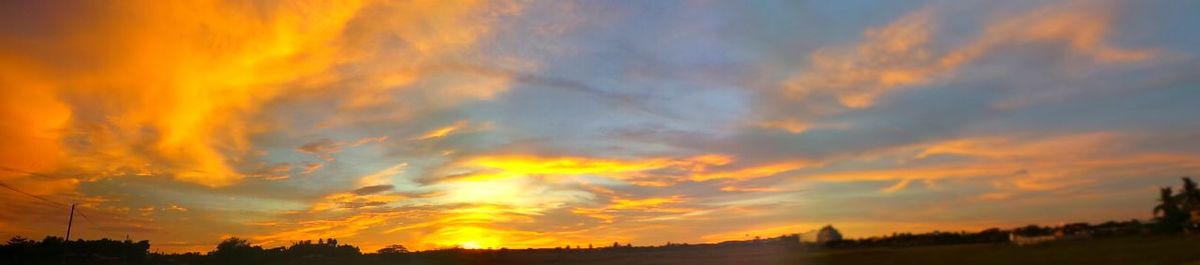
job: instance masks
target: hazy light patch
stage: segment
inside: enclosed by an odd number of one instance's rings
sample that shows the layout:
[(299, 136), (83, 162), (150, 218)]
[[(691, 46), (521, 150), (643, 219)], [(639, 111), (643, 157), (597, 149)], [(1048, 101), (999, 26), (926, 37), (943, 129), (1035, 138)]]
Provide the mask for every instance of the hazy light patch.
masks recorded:
[(466, 121), (458, 121), (453, 124), (440, 128), (429, 131), (419, 136), (412, 138), (414, 140), (427, 140), (441, 138), (451, 134), (462, 130), (467, 127), (469, 123)]

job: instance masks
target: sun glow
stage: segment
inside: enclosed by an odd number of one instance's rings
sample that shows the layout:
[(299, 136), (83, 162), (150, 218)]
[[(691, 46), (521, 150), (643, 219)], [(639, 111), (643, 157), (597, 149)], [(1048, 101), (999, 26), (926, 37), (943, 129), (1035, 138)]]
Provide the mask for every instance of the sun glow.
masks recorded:
[(468, 241), (460, 244), (461, 247), (465, 249), (481, 249), (482, 247), (480, 244), (474, 241)]
[(444, 227), (429, 235), (420, 241), (428, 243), (434, 248), (457, 247), (465, 249), (479, 249), (494, 248), (504, 246), (508, 246), (503, 239), (508, 238), (509, 231), (501, 230), (469, 224), (458, 224)]

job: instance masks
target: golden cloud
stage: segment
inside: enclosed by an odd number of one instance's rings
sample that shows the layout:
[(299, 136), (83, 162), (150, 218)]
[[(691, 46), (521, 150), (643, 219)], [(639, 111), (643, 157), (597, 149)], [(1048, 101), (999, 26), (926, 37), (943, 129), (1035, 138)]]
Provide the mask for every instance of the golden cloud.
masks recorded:
[[(474, 180), (502, 179), (535, 176), (560, 176), (593, 175), (626, 181), (634, 184), (648, 186), (665, 186), (684, 181), (743, 180), (766, 177), (806, 167), (812, 164), (805, 161), (792, 161), (737, 167), (728, 167), (735, 159), (731, 156), (719, 154), (708, 154), (687, 158), (654, 157), (639, 159), (612, 159), (564, 156), (558, 157), (547, 157), (531, 155), (503, 155), (474, 157), (458, 163), (457, 168), (473, 169), (478, 171), (462, 177)], [(654, 173), (655, 170), (673, 170), (685, 172), (681, 175)]]
[(432, 130), (426, 132), (419, 136), (411, 138), (414, 140), (426, 140), (442, 138), (454, 133), (464, 130), (469, 124), (469, 122), (465, 120), (461, 120), (463, 121), (458, 121), (450, 125)]
[(684, 207), (672, 206), (688, 201), (684, 196), (671, 196), (667, 197), (653, 197), (637, 199), (614, 197), (609, 204), (603, 207), (593, 208), (575, 208), (570, 211), (573, 213), (601, 220), (605, 223), (614, 223), (621, 213), (628, 213), (635, 212), (640, 214), (651, 213), (660, 213), (679, 214), (683, 213), (694, 212), (694, 209)]
[(669, 197), (656, 197), (640, 199), (627, 199), (617, 198), (613, 199), (613, 204), (608, 208), (618, 210), (641, 209), (645, 209), (656, 208), (663, 205), (679, 203), (685, 201), (685, 198), (681, 196), (671, 196)]
[(64, 158), (65, 154), (60, 141), (71, 114), (68, 106), (57, 100), (51, 89), (52, 84), (47, 81), (48, 77), (44, 76), (35, 69), (34, 65), (13, 54), (9, 54), (0, 50), (0, 87), (21, 89), (0, 89), (0, 115), (6, 118), (0, 125), (0, 145), (6, 146), (0, 152), (0, 166), (10, 170), (0, 171), (0, 180), (7, 180), (27, 175), (22, 172), (37, 172), (55, 169)]
[(726, 171), (701, 172), (691, 175), (690, 179), (694, 181), (704, 181), (721, 179), (736, 180), (743, 180), (773, 176), (782, 173), (807, 167), (811, 163), (800, 161), (792, 161), (790, 162), (784, 162), (761, 165)]
[(574, 175), (589, 174), (617, 176), (649, 170), (664, 168), (673, 165), (675, 161), (664, 158), (657, 158), (634, 160), (603, 159), (583, 157), (545, 157), (525, 155), (507, 155), (503, 156), (487, 156), (472, 158), (464, 163), (470, 167), (493, 169), (501, 174), (510, 175)]
[(924, 46), (929, 43), (932, 11), (923, 10), (905, 16), (882, 28), (866, 30), (865, 40), (852, 49), (827, 48), (819, 50), (811, 55), (811, 65), (809, 69), (794, 76), (785, 83), (785, 91), (794, 98), (803, 98), (820, 95), (833, 95), (841, 105), (853, 108), (863, 108), (872, 105), (876, 97), (897, 87), (925, 83), (936, 72), (930, 69), (932, 53)]
[[(5, 35), (7, 46), (0, 54), (5, 86), (21, 89), (6, 89), (0, 96), (6, 116), (21, 120), (0, 128), (4, 141), (13, 141), (14, 151), (46, 165), (34, 165), (5, 157), (5, 164), (31, 170), (49, 170), (68, 153), (73, 167), (88, 172), (128, 173), (141, 172), (167, 174), (179, 180), (215, 187), (236, 183), (247, 174), (239, 168), (259, 152), (249, 138), (282, 126), (259, 116), (270, 101), (348, 84), (346, 80), (375, 85), (346, 86), (346, 105), (363, 105), (356, 97), (388, 99), (378, 93), (402, 87), (405, 82), (426, 78), (418, 69), (453, 53), (471, 48), (480, 35), (488, 33), (494, 17), (519, 12), (519, 6), (503, 3), (424, 1), (381, 2), (369, 1), (305, 1), (298, 3), (235, 3), (204, 1), (125, 1), (101, 6), (79, 6), (81, 20), (61, 21), (63, 28), (29, 39)], [(486, 98), (504, 89), (505, 83), (490, 84), (486, 93), (444, 96)], [(66, 139), (87, 144), (61, 145)], [(67, 65), (54, 58), (71, 58)], [(353, 76), (344, 75), (346, 69), (354, 69)], [(403, 46), (387, 40), (404, 40)]]
[(977, 59), (994, 49), (1009, 45), (1045, 43), (1063, 44), (1072, 54), (1088, 57), (1097, 62), (1108, 63), (1133, 62), (1153, 58), (1158, 52), (1154, 50), (1142, 50), (1124, 49), (1110, 46), (1105, 40), (1111, 29), (1112, 16), (1109, 10), (1092, 6), (1063, 5), (1047, 7), (1021, 15), (991, 22), (986, 28), (983, 35), (972, 42), (945, 55), (938, 61), (941, 67), (952, 68)]
[(301, 240), (310, 240), (316, 238), (352, 238), (364, 231), (381, 225), (400, 217), (402, 213), (394, 212), (385, 212), (383, 213), (362, 213), (339, 219), (304, 221), (283, 227), (279, 227), (282, 231), (268, 233), (251, 237), (257, 244), (272, 245), (280, 245)]
[(897, 182), (881, 191), (889, 194), (907, 188), (912, 181), (921, 180), (931, 186), (935, 180), (962, 178), (994, 178), (993, 185), (1000, 191), (983, 195), (981, 199), (992, 200), (1005, 199), (1022, 192), (1050, 191), (1098, 181), (1096, 174), (1107, 176), (1134, 176), (1173, 170), (1186, 171), (1200, 169), (1200, 158), (1193, 155), (1150, 151), (1128, 151), (1134, 141), (1133, 136), (1110, 132), (1092, 132), (1040, 138), (1010, 137), (980, 137), (944, 140), (885, 151), (893, 155), (915, 154), (910, 159), (922, 160), (937, 156), (958, 156), (972, 159), (940, 163), (909, 166), (903, 165), (890, 168), (843, 171), (810, 175), (809, 178), (825, 181), (882, 181), (893, 180)]
[[(989, 22), (981, 35), (961, 46), (940, 54), (931, 48), (934, 13), (933, 9), (924, 9), (904, 16), (883, 27), (870, 29), (864, 32), (864, 40), (851, 48), (833, 47), (820, 49), (812, 54), (809, 68), (795, 74), (783, 83), (784, 92), (796, 99), (809, 99), (814, 97), (831, 96), (844, 108), (865, 108), (874, 105), (878, 97), (899, 89), (942, 81), (952, 78), (957, 69), (986, 56), (999, 48), (1020, 45), (1046, 44), (1064, 46), (1069, 53), (1104, 63), (1121, 63), (1142, 61), (1155, 57), (1158, 51), (1125, 49), (1110, 46), (1105, 40), (1111, 29), (1112, 15), (1105, 8), (1070, 5), (1058, 5)], [(764, 127), (780, 128), (791, 131), (803, 131), (805, 122), (793, 120), (767, 121)]]

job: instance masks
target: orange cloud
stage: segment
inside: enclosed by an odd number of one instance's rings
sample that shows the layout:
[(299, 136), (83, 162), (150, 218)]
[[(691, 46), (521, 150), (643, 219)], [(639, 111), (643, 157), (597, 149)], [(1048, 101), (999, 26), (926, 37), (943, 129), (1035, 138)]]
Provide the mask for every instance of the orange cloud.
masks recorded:
[(368, 137), (360, 138), (353, 143), (349, 146), (356, 147), (371, 143), (382, 143), (387, 141), (389, 137), (385, 136), (381, 136), (377, 137)]
[(736, 180), (744, 180), (772, 176), (777, 174), (799, 169), (809, 166), (809, 162), (782, 162), (749, 167), (727, 171), (701, 172), (691, 175), (690, 179), (694, 181), (705, 181), (721, 179)]
[(892, 193), (905, 189), (909, 185), (912, 180), (913, 179), (901, 179), (901, 180), (892, 186), (886, 188), (882, 190), (882, 192), (887, 193)]
[[(297, 94), (309, 94), (351, 80), (380, 86), (351, 86), (344, 102), (355, 106), (356, 97), (388, 99), (378, 94), (403, 86), (394, 76), (403, 74), (416, 81), (427, 77), (415, 70), (455, 51), (471, 48), (479, 36), (490, 31), (490, 18), (519, 12), (519, 6), (499, 3), (423, 1), (386, 2), (364, 1), (308, 1), (303, 4), (256, 3), (250, 4), (203, 1), (128, 1), (102, 7), (83, 5), (78, 9), (87, 20), (62, 21), (62, 29), (39, 35), (33, 40), (6, 40), (0, 67), (5, 72), (5, 87), (20, 87), (0, 94), (6, 113), (17, 107), (22, 111), (5, 117), (37, 119), (0, 129), (6, 140), (21, 141), (22, 153), (37, 155), (48, 164), (64, 153), (70, 154), (72, 167), (83, 171), (116, 174), (143, 172), (169, 175), (179, 180), (214, 187), (234, 184), (246, 176), (242, 164), (260, 152), (251, 142), (251, 136), (279, 129), (280, 124), (259, 115), (269, 102)], [(493, 82), (482, 95), (443, 95), (447, 97), (488, 98), (507, 85)], [(385, 46), (392, 39), (403, 39), (408, 46)], [(58, 146), (67, 138), (87, 145)], [(56, 65), (60, 58), (71, 58), (72, 65)], [(354, 76), (341, 76), (345, 68), (356, 69)]]
[(954, 67), (982, 57), (989, 51), (1006, 45), (1040, 43), (1054, 43), (1064, 45), (1073, 54), (1089, 57), (1097, 62), (1112, 63), (1141, 61), (1152, 58), (1158, 53), (1154, 50), (1136, 50), (1113, 47), (1106, 43), (1105, 38), (1111, 29), (1112, 16), (1109, 10), (1087, 6), (1064, 5), (1048, 7), (1017, 16), (994, 21), (986, 28), (983, 35), (971, 43), (942, 57), (938, 63), (943, 67)]
[(381, 194), (366, 194), (344, 193), (333, 193), (325, 196), (321, 201), (316, 203), (311, 206), (310, 211), (315, 212), (343, 210), (349, 210), (366, 207), (373, 207), (384, 206), (392, 202), (398, 201), (407, 198), (407, 196), (387, 193)]
[(982, 137), (946, 140), (886, 151), (893, 155), (914, 154), (911, 158), (918, 160), (945, 155), (966, 157), (972, 159), (924, 165), (908, 166), (903, 164), (891, 168), (845, 171), (810, 175), (809, 178), (826, 181), (880, 181), (893, 180), (899, 181), (881, 192), (890, 193), (905, 189), (913, 180), (924, 180), (928, 186), (933, 180), (963, 178), (996, 178), (992, 185), (999, 191), (982, 195), (980, 199), (991, 200), (1007, 199), (1022, 192), (1050, 191), (1098, 181), (1097, 176), (1136, 176), (1157, 172), (1184, 171), (1200, 169), (1200, 157), (1185, 154), (1121, 151), (1133, 140), (1132, 136), (1109, 132), (1096, 132), (1040, 138), (1000, 137)]
[(1109, 148), (1121, 144), (1125, 136), (1110, 132), (1094, 132), (1055, 137), (1048, 139), (1023, 140), (1015, 138), (997, 137), (983, 137), (949, 140), (922, 147), (922, 151), (914, 157), (919, 158), (925, 158), (936, 155), (955, 155), (977, 157), (1005, 159), (1060, 158), (1058, 159), (1077, 157), (1081, 155), (1094, 155), (1105, 148)]
[(873, 104), (876, 97), (897, 87), (925, 83), (936, 72), (929, 67), (932, 54), (925, 46), (929, 43), (932, 11), (923, 10), (905, 16), (882, 28), (868, 30), (864, 34), (865, 40), (853, 49), (826, 48), (811, 54), (811, 68), (794, 76), (785, 82), (785, 92), (795, 98), (803, 98), (822, 95), (833, 95), (841, 105), (853, 108), (864, 108)]
[(779, 120), (766, 120), (753, 124), (757, 127), (763, 128), (780, 129), (791, 133), (798, 134), (806, 131), (811, 128), (811, 124), (795, 119), (783, 119)]
[[(97, 106), (73, 106), (77, 108), (93, 107), (109, 117), (103, 130), (112, 132), (110, 149), (149, 144), (148, 149), (116, 151), (137, 156), (151, 155), (154, 160), (164, 160), (177, 179), (212, 186), (224, 186), (238, 181), (242, 177), (226, 154), (245, 154), (252, 151), (248, 136), (263, 129), (252, 118), (266, 101), (283, 94), (286, 86), (299, 86), (333, 66), (338, 52), (330, 43), (336, 40), (362, 3), (349, 2), (290, 7), (262, 6), (227, 6), (214, 3), (180, 2), (168, 5), (126, 2), (129, 6), (118, 5), (114, 10), (131, 11), (124, 14), (97, 14), (109, 20), (80, 28), (78, 41), (113, 48), (102, 54), (81, 54), (80, 57), (95, 59), (96, 69), (86, 79), (64, 74), (65, 83), (58, 94), (68, 97), (89, 97)], [(311, 16), (315, 10), (322, 10), (321, 16)], [(141, 133), (148, 128), (153, 130), (151, 134)], [(96, 121), (76, 120), (80, 123)]]
[(16, 172), (10, 170), (0, 171), (0, 181), (27, 175), (21, 172), (35, 172), (51, 170), (57, 167), (67, 153), (59, 141), (63, 135), (71, 115), (69, 107), (58, 100), (52, 91), (53, 85), (37, 68), (36, 64), (25, 61), (17, 55), (4, 52), (0, 48), (0, 86), (11, 89), (0, 89), (0, 115), (5, 118), (0, 124), (0, 145), (6, 146), (0, 150), (0, 167), (16, 170)]
[(664, 158), (656, 158), (637, 160), (600, 159), (581, 157), (543, 157), (523, 155), (509, 155), (505, 156), (491, 156), (472, 158), (464, 163), (472, 167), (496, 169), (504, 174), (527, 175), (577, 175), (581, 174), (618, 175), (631, 172), (637, 172), (668, 167), (675, 162)]
[(255, 171), (246, 174), (244, 176), (266, 180), (280, 180), (289, 179), (292, 166), (287, 163), (277, 163), (272, 165), (268, 165), (262, 162)]
[(320, 163), (305, 162), (303, 166), (304, 166), (303, 169), (300, 174), (302, 175), (306, 175), (311, 174), (319, 170), (324, 167), (324, 164)]
[(613, 200), (613, 204), (608, 208), (617, 210), (640, 209), (646, 209), (658, 207), (667, 204), (679, 203), (686, 200), (681, 196), (672, 196), (670, 197), (657, 197), (641, 199), (622, 199), (618, 198)]
[(256, 243), (271, 246), (277, 246), (301, 240), (311, 240), (315, 238), (352, 238), (364, 231), (384, 224), (398, 217), (403, 213), (392, 212), (368, 213), (358, 214), (342, 219), (304, 221), (278, 228), (283, 231), (264, 234), (250, 237)]
[(725, 186), (720, 188), (721, 191), (728, 192), (776, 192), (782, 190), (777, 188), (763, 187), (746, 187), (734, 186)]
[[(899, 89), (951, 79), (958, 68), (984, 57), (999, 48), (1017, 45), (1046, 44), (1065, 46), (1070, 53), (1104, 63), (1120, 63), (1142, 61), (1155, 57), (1158, 51), (1114, 48), (1105, 41), (1113, 17), (1103, 8), (1062, 5), (1053, 6), (990, 22), (981, 35), (966, 44), (940, 54), (931, 48), (934, 12), (930, 9), (924, 9), (904, 16), (883, 27), (870, 29), (864, 32), (864, 40), (851, 48), (830, 47), (818, 50), (812, 54), (809, 68), (795, 74), (783, 83), (784, 92), (792, 98), (820, 101), (820, 97), (828, 96), (836, 99), (840, 106), (818, 106), (813, 110), (821, 112), (837, 111), (838, 107), (865, 108), (874, 105), (878, 97)], [(797, 120), (766, 121), (762, 127), (785, 129), (792, 132), (804, 131), (806, 122)]]
[[(668, 197), (654, 197), (638, 199), (629, 199), (614, 197), (609, 204), (603, 207), (591, 208), (582, 207), (578, 208), (573, 208), (570, 212), (577, 214), (601, 220), (605, 223), (614, 223), (624, 213), (636, 213), (640, 214), (653, 213), (662, 213), (677, 214), (686, 213), (694, 211), (693, 209), (681, 207), (671, 206), (688, 201), (684, 196), (670, 196)], [(638, 217), (625, 217), (624, 221), (643, 220), (647, 219)]]
[[(666, 158), (660, 157), (628, 160), (579, 157), (547, 157), (524, 155), (485, 156), (472, 158), (459, 163), (460, 167), (481, 170), (465, 177), (476, 180), (500, 179), (516, 177), (566, 175), (595, 175), (627, 181), (635, 184), (649, 186), (664, 186), (686, 180), (697, 181), (705, 181), (721, 179), (734, 180), (742, 180), (765, 177), (805, 167), (809, 164), (805, 162), (786, 162), (730, 169), (719, 169), (715, 167), (728, 165), (734, 161), (734, 157), (718, 154), (709, 154), (682, 159)], [(684, 176), (678, 177), (668, 174), (662, 175), (649, 172), (662, 169), (684, 170)]]
[(422, 135), (412, 138), (414, 140), (427, 140), (441, 138), (464, 129), (469, 125), (468, 121), (462, 120), (448, 126), (432, 130), (422, 134)]
[[(546, 157), (526, 155), (508, 155), (475, 157), (458, 163), (455, 168), (475, 171), (454, 178), (463, 181), (492, 181), (540, 176), (565, 176), (594, 175), (624, 181), (635, 185), (655, 187), (669, 186), (680, 182), (691, 181), (699, 182), (716, 180), (737, 181), (767, 177), (811, 166), (811, 163), (804, 161), (793, 161), (729, 168), (721, 168), (735, 161), (733, 157), (719, 154), (709, 154), (682, 159), (664, 158), (651, 158), (627, 160), (580, 157)], [(660, 170), (677, 171), (682, 173), (655, 173)]]
[(360, 186), (366, 186), (383, 185), (392, 184), (392, 179), (395, 175), (403, 173), (409, 164), (405, 163), (399, 163), (392, 166), (372, 174), (360, 177), (357, 183)]

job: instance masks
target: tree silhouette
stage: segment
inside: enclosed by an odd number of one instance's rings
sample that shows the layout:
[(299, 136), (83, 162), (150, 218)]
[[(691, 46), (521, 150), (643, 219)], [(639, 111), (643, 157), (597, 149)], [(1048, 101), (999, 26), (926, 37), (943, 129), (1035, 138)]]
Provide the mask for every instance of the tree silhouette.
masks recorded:
[(1183, 189), (1180, 194), (1183, 213), (1187, 219), (1185, 226), (1186, 230), (1194, 232), (1200, 231), (1200, 189), (1197, 188), (1197, 184), (1188, 177), (1183, 177)]
[(1159, 203), (1154, 209), (1154, 215), (1158, 225), (1159, 232), (1172, 233), (1183, 231), (1188, 232), (1200, 232), (1200, 191), (1197, 187), (1197, 184), (1188, 177), (1182, 177), (1183, 185), (1178, 194), (1172, 192), (1172, 188), (1168, 187), (1163, 187), (1160, 191)]
[(250, 246), (247, 240), (242, 239), (235, 237), (231, 237), (219, 243), (216, 248), (215, 252), (229, 252), (234, 251), (245, 248), (249, 248)]
[(377, 250), (377, 253), (382, 254), (402, 254), (407, 253), (409, 252), (405, 246), (398, 244), (394, 244)]
[(257, 264), (262, 257), (263, 249), (259, 246), (251, 246), (247, 240), (242, 239), (235, 237), (231, 237), (219, 243), (214, 251), (210, 252), (209, 255), (216, 263), (223, 264)]
[(0, 246), (0, 264), (95, 264), (99, 265), (108, 264), (118, 264), (113, 261), (120, 261), (120, 264), (147, 264), (146, 260), (150, 243), (144, 240), (135, 242), (130, 240), (119, 241), (110, 239), (65, 241), (58, 237), (49, 236), (40, 242), (20, 237), (14, 237), (5, 244)]
[(1183, 226), (1181, 226), (1186, 217), (1180, 207), (1179, 203), (1173, 193), (1171, 187), (1162, 187), (1160, 191), (1159, 205), (1155, 207), (1153, 212), (1158, 224), (1158, 228), (1163, 232), (1177, 232)]

